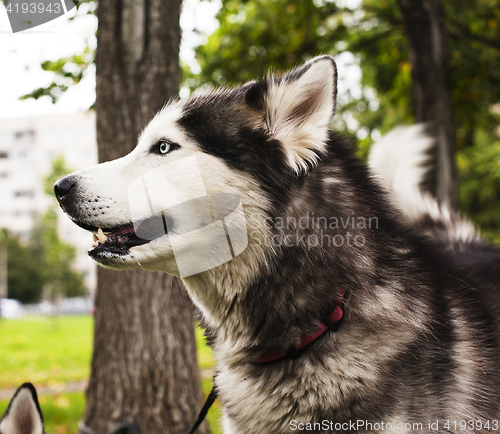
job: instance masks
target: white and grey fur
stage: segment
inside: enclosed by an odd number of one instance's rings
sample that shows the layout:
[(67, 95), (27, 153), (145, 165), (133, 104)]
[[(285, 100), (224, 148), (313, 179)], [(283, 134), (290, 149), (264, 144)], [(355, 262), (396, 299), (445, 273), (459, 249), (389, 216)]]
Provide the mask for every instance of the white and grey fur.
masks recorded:
[[(90, 255), (103, 265), (117, 269), (136, 267), (179, 274), (169, 240), (175, 233), (133, 246), (134, 236), (119, 234), (131, 224), (129, 201), (139, 202), (145, 198), (127, 196), (127, 186), (146, 172), (163, 166), (170, 188), (162, 193), (188, 197), (193, 180), (191, 172), (176, 173), (173, 162), (195, 155), (208, 192), (234, 193), (243, 203), (250, 243), (243, 253), (219, 267), (183, 279), (189, 294), (200, 311), (218, 363), (216, 382), (223, 410), (225, 434), (282, 434), (302, 424), (364, 422), (392, 424), (394, 433), (398, 423), (422, 423), (422, 433), (431, 432), (428, 421), (480, 420), (490, 422), (500, 416), (499, 270), (499, 252), (477, 237), (468, 224), (462, 223), (471, 232), (463, 233), (461, 219), (415, 192), (418, 204), (399, 201), (397, 169), (382, 181), (394, 192), (388, 195), (352, 155), (349, 146), (328, 127), (335, 110), (336, 68), (333, 59), (323, 55), (280, 77), (272, 76), (237, 88), (219, 90), (184, 101), (170, 102), (144, 130), (134, 151), (125, 157), (71, 175), (56, 183), (56, 194), (62, 206), (75, 223), (95, 233), (100, 227), (110, 236), (91, 250)], [(344, 323), (337, 333), (329, 333), (299, 357), (262, 367), (251, 363), (263, 353), (280, 347), (285, 350), (298, 343), (302, 335), (315, 333), (322, 316), (334, 307), (341, 291), (348, 290)], [(418, 130), (399, 130), (382, 150), (386, 158), (397, 152), (399, 165), (409, 155), (417, 165), (424, 161), (422, 152), (429, 146)], [(305, 229), (279, 223), (314, 216), (356, 223), (333, 227), (310, 223)], [(300, 240), (312, 236), (364, 240), (362, 245), (305, 244)], [(161, 156), (158, 146), (165, 141), (175, 145), (172, 151)], [(414, 168), (414, 176), (404, 187), (417, 187), (421, 170)], [(452, 429), (444, 432), (490, 432), (484, 429)], [(317, 425), (307, 432), (338, 432)], [(374, 432), (374, 429), (348, 429), (341, 432)], [(146, 206), (142, 218), (149, 218)], [(272, 243), (278, 238), (288, 243)]]
[(41, 413), (37, 395), (35, 388), (31, 383), (25, 383), (16, 391), (5, 413), (0, 421), (0, 434), (44, 434), (43, 417)]
[(428, 193), (422, 191), (421, 186), (427, 175), (428, 170), (432, 167), (431, 156), (432, 149), (437, 145), (436, 141), (425, 133), (425, 124), (408, 127), (398, 127), (386, 135), (379, 141), (373, 145), (369, 157), (368, 165), (377, 180), (388, 192), (408, 223), (414, 226), (418, 225), (421, 232), (439, 239), (441, 243), (451, 249), (467, 249), (469, 245), (475, 242), (481, 243), (481, 238), (472, 224), (450, 208), (448, 204), (440, 204)]

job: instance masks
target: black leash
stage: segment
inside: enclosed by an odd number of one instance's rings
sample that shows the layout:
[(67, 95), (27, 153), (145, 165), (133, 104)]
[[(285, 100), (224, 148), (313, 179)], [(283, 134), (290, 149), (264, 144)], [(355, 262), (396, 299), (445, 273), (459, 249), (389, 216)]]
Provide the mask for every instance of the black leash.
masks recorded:
[(218, 392), (216, 389), (215, 380), (211, 391), (206, 400), (201, 410), (200, 411), (198, 416), (189, 433), (190, 434), (194, 434), (204, 420), (209, 410), (218, 396)]

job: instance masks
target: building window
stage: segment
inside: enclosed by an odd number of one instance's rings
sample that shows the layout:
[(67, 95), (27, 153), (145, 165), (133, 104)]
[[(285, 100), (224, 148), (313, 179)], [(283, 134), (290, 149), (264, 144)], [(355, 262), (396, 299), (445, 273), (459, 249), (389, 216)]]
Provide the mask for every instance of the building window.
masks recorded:
[(17, 141), (24, 144), (29, 144), (33, 142), (34, 140), (34, 131), (32, 130), (26, 130), (28, 131), (24, 131), (16, 132), (15, 135), (16, 141)]
[(33, 198), (34, 196), (34, 191), (30, 190), (21, 190), (15, 192), (15, 197), (24, 198)]
[(4, 159), (8, 158), (8, 153), (4, 151), (0, 151), (0, 159)]
[(16, 157), (19, 159), (27, 159), (31, 158), (33, 154), (33, 150), (27, 149), (21, 149), (16, 152)]

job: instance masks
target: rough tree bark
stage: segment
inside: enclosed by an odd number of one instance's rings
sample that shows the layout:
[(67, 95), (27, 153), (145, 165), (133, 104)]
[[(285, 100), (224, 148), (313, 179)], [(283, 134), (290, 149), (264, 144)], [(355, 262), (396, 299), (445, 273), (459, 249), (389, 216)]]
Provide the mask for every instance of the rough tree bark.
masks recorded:
[[(79, 434), (90, 432), (88, 428), (100, 434), (107, 433), (125, 419), (133, 423), (145, 434), (186, 434), (202, 403), (195, 346), (192, 308), (179, 280), (162, 273), (150, 273), (140, 270), (118, 272), (99, 268), (95, 318), (94, 347), (91, 376), (87, 392), (87, 405)], [(103, 162), (123, 156), (134, 148), (138, 135), (157, 110), (177, 94), (180, 81), (180, 70), (178, 58), (180, 37), (179, 18), (181, 0), (107, 0), (98, 3), (98, 44), (96, 56), (97, 80), (97, 93), (96, 106), (99, 161)]]
[(410, 60), (412, 65), (413, 99), (415, 118), (417, 122), (427, 123), (430, 132), (438, 141), (435, 170), (431, 171), (428, 182), (424, 187), (428, 190), (442, 203), (448, 203), (451, 207), (456, 208), (458, 200), (457, 189), (457, 179), (455, 161), (455, 139), (453, 123), (453, 113), (450, 76), (448, 65), (449, 53), (447, 42), (447, 34), (444, 25), (441, 5), (439, 0), (397, 0), (409, 42), (410, 52)]

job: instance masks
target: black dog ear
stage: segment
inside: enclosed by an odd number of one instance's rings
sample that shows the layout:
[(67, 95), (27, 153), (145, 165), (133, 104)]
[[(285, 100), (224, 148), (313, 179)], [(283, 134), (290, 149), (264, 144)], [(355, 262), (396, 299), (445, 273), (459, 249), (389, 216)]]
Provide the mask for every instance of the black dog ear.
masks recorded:
[(44, 434), (43, 421), (43, 417), (40, 408), (36, 391), (34, 387), (31, 383), (25, 383), (15, 393), (9, 405), (5, 414), (0, 422), (0, 434)]

